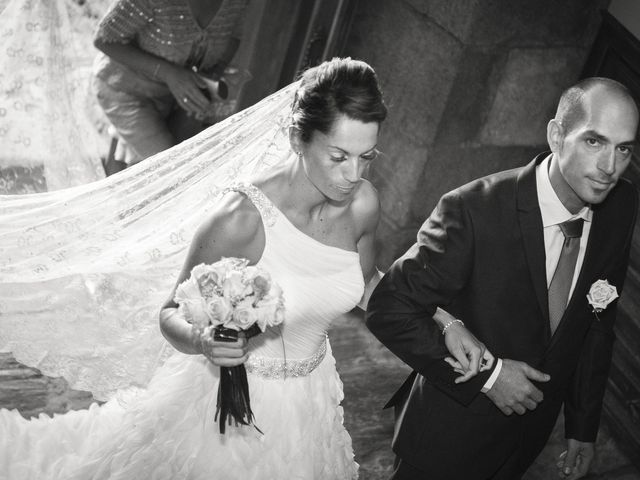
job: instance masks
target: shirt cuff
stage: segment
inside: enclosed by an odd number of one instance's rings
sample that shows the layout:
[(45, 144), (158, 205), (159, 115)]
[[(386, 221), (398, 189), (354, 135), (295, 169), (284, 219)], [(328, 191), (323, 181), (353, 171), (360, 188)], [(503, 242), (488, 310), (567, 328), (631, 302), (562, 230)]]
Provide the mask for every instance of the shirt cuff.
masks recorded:
[(484, 385), (481, 390), (482, 393), (487, 393), (492, 387), (497, 379), (502, 367), (502, 359), (498, 358), (496, 361), (496, 366), (493, 372)]

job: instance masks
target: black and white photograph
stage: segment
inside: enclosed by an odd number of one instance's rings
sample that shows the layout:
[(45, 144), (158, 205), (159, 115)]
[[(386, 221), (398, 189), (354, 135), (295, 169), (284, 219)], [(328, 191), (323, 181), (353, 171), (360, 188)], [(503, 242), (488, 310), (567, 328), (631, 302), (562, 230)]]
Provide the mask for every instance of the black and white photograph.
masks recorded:
[(640, 0), (0, 0), (0, 480), (640, 480), (640, 137)]

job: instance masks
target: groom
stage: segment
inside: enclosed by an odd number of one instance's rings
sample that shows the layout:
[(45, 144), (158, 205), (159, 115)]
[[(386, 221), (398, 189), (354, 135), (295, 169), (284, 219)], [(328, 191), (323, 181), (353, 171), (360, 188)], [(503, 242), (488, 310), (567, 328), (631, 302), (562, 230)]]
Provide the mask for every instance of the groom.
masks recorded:
[[(638, 125), (638, 108), (626, 88), (611, 79), (589, 78), (563, 92), (555, 118), (548, 123), (547, 137), (551, 152), (541, 154), (524, 167), (483, 177), (444, 195), (417, 235), (417, 243), (391, 267), (371, 296), (366, 323), (376, 337), (415, 371), (389, 403), (401, 409), (392, 446), (397, 456), (393, 479), (511, 480), (520, 478), (544, 447), (564, 403), (567, 452), (559, 464), (563, 477), (574, 479), (585, 475), (593, 458), (602, 403), (611, 357), (617, 304), (613, 290), (622, 291), (638, 202), (636, 188), (620, 177), (630, 162)], [(499, 360), (467, 383), (454, 384), (455, 374), (442, 359), (447, 355), (442, 334), (431, 318), (438, 306), (446, 309), (478, 337)], [(457, 320), (449, 328), (463, 328)]]

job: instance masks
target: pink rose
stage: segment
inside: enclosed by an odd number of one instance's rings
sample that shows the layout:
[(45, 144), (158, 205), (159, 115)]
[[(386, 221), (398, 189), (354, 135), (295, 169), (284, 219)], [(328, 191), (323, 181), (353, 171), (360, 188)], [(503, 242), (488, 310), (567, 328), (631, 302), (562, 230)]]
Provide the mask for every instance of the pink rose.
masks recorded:
[(269, 292), (272, 287), (271, 278), (266, 274), (255, 276), (252, 280), (252, 286), (256, 297), (256, 301), (258, 301), (265, 297)]
[(215, 272), (210, 271), (208, 272), (203, 272), (198, 278), (198, 285), (202, 296), (206, 298), (212, 297), (216, 295), (216, 291), (218, 287), (219, 283), (219, 275)]
[(255, 266), (248, 266), (243, 270), (245, 283), (251, 286), (252, 292), (255, 297), (254, 303), (267, 295), (271, 287), (271, 279), (268, 273)]

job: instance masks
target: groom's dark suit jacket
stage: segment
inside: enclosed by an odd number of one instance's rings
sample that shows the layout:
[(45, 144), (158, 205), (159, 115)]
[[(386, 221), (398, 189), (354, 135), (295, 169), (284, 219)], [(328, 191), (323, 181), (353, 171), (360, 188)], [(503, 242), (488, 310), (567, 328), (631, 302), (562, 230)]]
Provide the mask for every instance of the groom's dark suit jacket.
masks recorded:
[[(587, 248), (579, 278), (564, 315), (554, 335), (550, 335), (542, 219), (537, 198), (535, 168), (548, 154), (542, 154), (527, 166), (478, 179), (443, 196), (438, 205), (420, 229), (417, 243), (391, 267), (371, 296), (367, 314), (367, 325), (380, 341), (418, 373), (389, 403), (405, 402), (394, 438), (393, 449), (403, 460), (429, 473), (428, 479), (486, 479), (508, 464), (511, 472), (504, 478), (518, 478), (515, 472), (525, 470), (545, 444), (564, 401), (567, 436), (584, 441), (596, 439), (603, 396), (611, 358), (617, 300), (596, 316), (585, 298), (594, 281), (604, 278), (621, 292), (627, 268), (631, 238), (638, 203), (636, 189), (627, 181), (621, 179), (602, 204), (595, 206)], [(483, 372), (467, 383), (455, 385), (452, 369), (441, 359), (447, 354), (440, 331), (431, 319), (438, 305), (459, 318), (498, 357), (522, 361), (552, 376), (550, 382), (538, 384), (545, 398), (534, 411), (506, 416), (480, 391), (491, 372)]]

